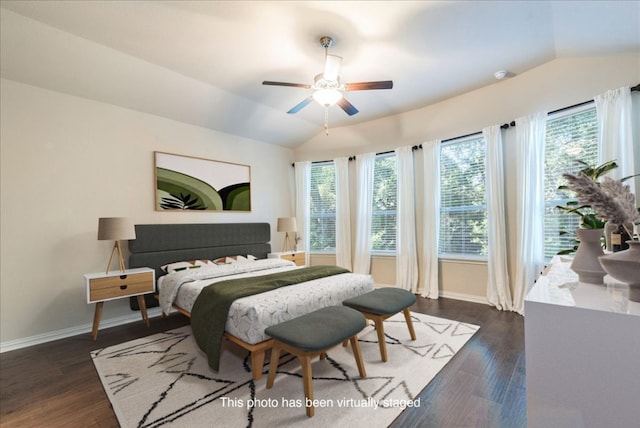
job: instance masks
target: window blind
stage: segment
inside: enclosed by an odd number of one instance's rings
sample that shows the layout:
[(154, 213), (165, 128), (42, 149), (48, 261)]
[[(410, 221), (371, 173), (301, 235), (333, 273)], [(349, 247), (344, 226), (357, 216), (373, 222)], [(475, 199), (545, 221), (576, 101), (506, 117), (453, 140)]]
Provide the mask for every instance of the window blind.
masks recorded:
[(335, 226), (336, 218), (335, 164), (331, 161), (317, 163), (312, 163), (311, 167), (310, 188), (310, 223), (309, 227), (310, 231), (310, 250), (316, 252), (335, 252), (336, 242), (336, 230)]
[(440, 220), (439, 254), (450, 257), (487, 256), (487, 227), (485, 177), (486, 145), (483, 136), (474, 136), (451, 141), (442, 145), (440, 155), (440, 189), (441, 197)]
[(397, 160), (395, 152), (376, 155), (374, 170), (374, 187), (372, 204), (371, 247), (372, 251), (377, 252), (395, 252), (396, 248), (396, 225), (397, 203)]
[[(544, 180), (545, 202), (545, 235), (544, 248), (547, 261), (560, 251), (573, 248), (576, 244), (574, 230), (579, 227), (580, 219), (579, 215), (565, 212), (555, 207), (559, 205), (566, 205), (568, 201), (575, 200), (571, 192), (558, 190), (559, 186), (566, 184), (566, 180), (561, 177), (563, 173), (575, 174), (585, 167), (580, 161), (586, 162), (589, 166), (595, 166), (598, 161), (598, 131), (595, 104), (590, 104), (559, 112), (550, 116), (547, 122), (545, 148), (545, 176)], [(561, 231), (570, 233), (561, 236)]]

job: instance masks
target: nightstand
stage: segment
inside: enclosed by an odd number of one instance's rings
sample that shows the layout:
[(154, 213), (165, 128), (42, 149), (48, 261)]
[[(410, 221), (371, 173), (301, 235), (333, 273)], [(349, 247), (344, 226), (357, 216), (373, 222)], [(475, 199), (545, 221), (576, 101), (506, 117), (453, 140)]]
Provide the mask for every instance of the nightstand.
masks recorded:
[(148, 268), (136, 268), (123, 271), (115, 271), (87, 274), (84, 275), (86, 282), (87, 304), (96, 303), (92, 334), (93, 339), (97, 340), (98, 330), (102, 312), (103, 304), (106, 301), (127, 297), (136, 296), (140, 309), (142, 318), (146, 325), (150, 326), (146, 306), (143, 294), (151, 293), (155, 291), (155, 270)]
[(298, 266), (306, 266), (306, 251), (293, 251), (291, 252), (283, 252), (269, 253), (267, 258), (278, 258), (286, 260), (292, 261)]

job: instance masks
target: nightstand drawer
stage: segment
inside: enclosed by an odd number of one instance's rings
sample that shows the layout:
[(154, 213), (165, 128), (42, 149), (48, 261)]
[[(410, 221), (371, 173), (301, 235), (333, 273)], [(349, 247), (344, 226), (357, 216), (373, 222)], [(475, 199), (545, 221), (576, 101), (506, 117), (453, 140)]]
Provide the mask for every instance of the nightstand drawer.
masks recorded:
[(153, 272), (142, 272), (144, 273), (125, 274), (117, 276), (111, 276), (99, 278), (93, 278), (89, 280), (89, 302), (93, 302), (128, 296), (145, 293), (150, 293), (154, 291), (153, 276)]
[(283, 254), (279, 257), (282, 259), (292, 261), (298, 266), (302, 266), (305, 265), (305, 253), (303, 252), (299, 252), (297, 253), (287, 254)]

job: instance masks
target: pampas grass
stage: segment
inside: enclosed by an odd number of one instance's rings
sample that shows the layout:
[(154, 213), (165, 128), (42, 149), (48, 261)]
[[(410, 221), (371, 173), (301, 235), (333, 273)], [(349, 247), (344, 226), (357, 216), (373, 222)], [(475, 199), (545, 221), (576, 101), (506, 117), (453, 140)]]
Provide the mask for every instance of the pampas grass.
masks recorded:
[[(626, 230), (626, 224), (633, 223), (640, 218), (635, 202), (635, 196), (630, 190), (629, 186), (624, 184), (619, 180), (614, 180), (608, 177), (604, 177), (602, 182), (598, 183), (584, 173), (581, 173), (577, 176), (566, 174), (562, 175), (568, 182), (568, 188), (576, 193), (581, 204), (590, 206), (595, 212), (598, 218), (618, 225), (622, 225)], [(626, 232), (633, 238), (633, 233)]]

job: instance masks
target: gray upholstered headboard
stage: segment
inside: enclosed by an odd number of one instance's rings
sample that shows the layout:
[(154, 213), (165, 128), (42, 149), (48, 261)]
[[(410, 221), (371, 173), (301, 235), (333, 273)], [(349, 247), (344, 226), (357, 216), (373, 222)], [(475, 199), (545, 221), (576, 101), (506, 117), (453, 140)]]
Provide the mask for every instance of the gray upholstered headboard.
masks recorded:
[[(207, 259), (212, 260), (220, 257), (236, 255), (253, 255), (259, 258), (266, 258), (271, 249), (270, 242), (270, 223), (219, 223), (217, 224), (159, 224), (135, 225), (136, 239), (129, 241), (129, 268), (148, 267), (155, 269), (157, 278), (163, 274), (160, 266), (174, 262), (201, 259)], [(157, 306), (157, 302), (152, 299), (146, 298), (147, 306)], [(132, 308), (137, 309), (137, 303), (135, 297), (132, 301)]]

